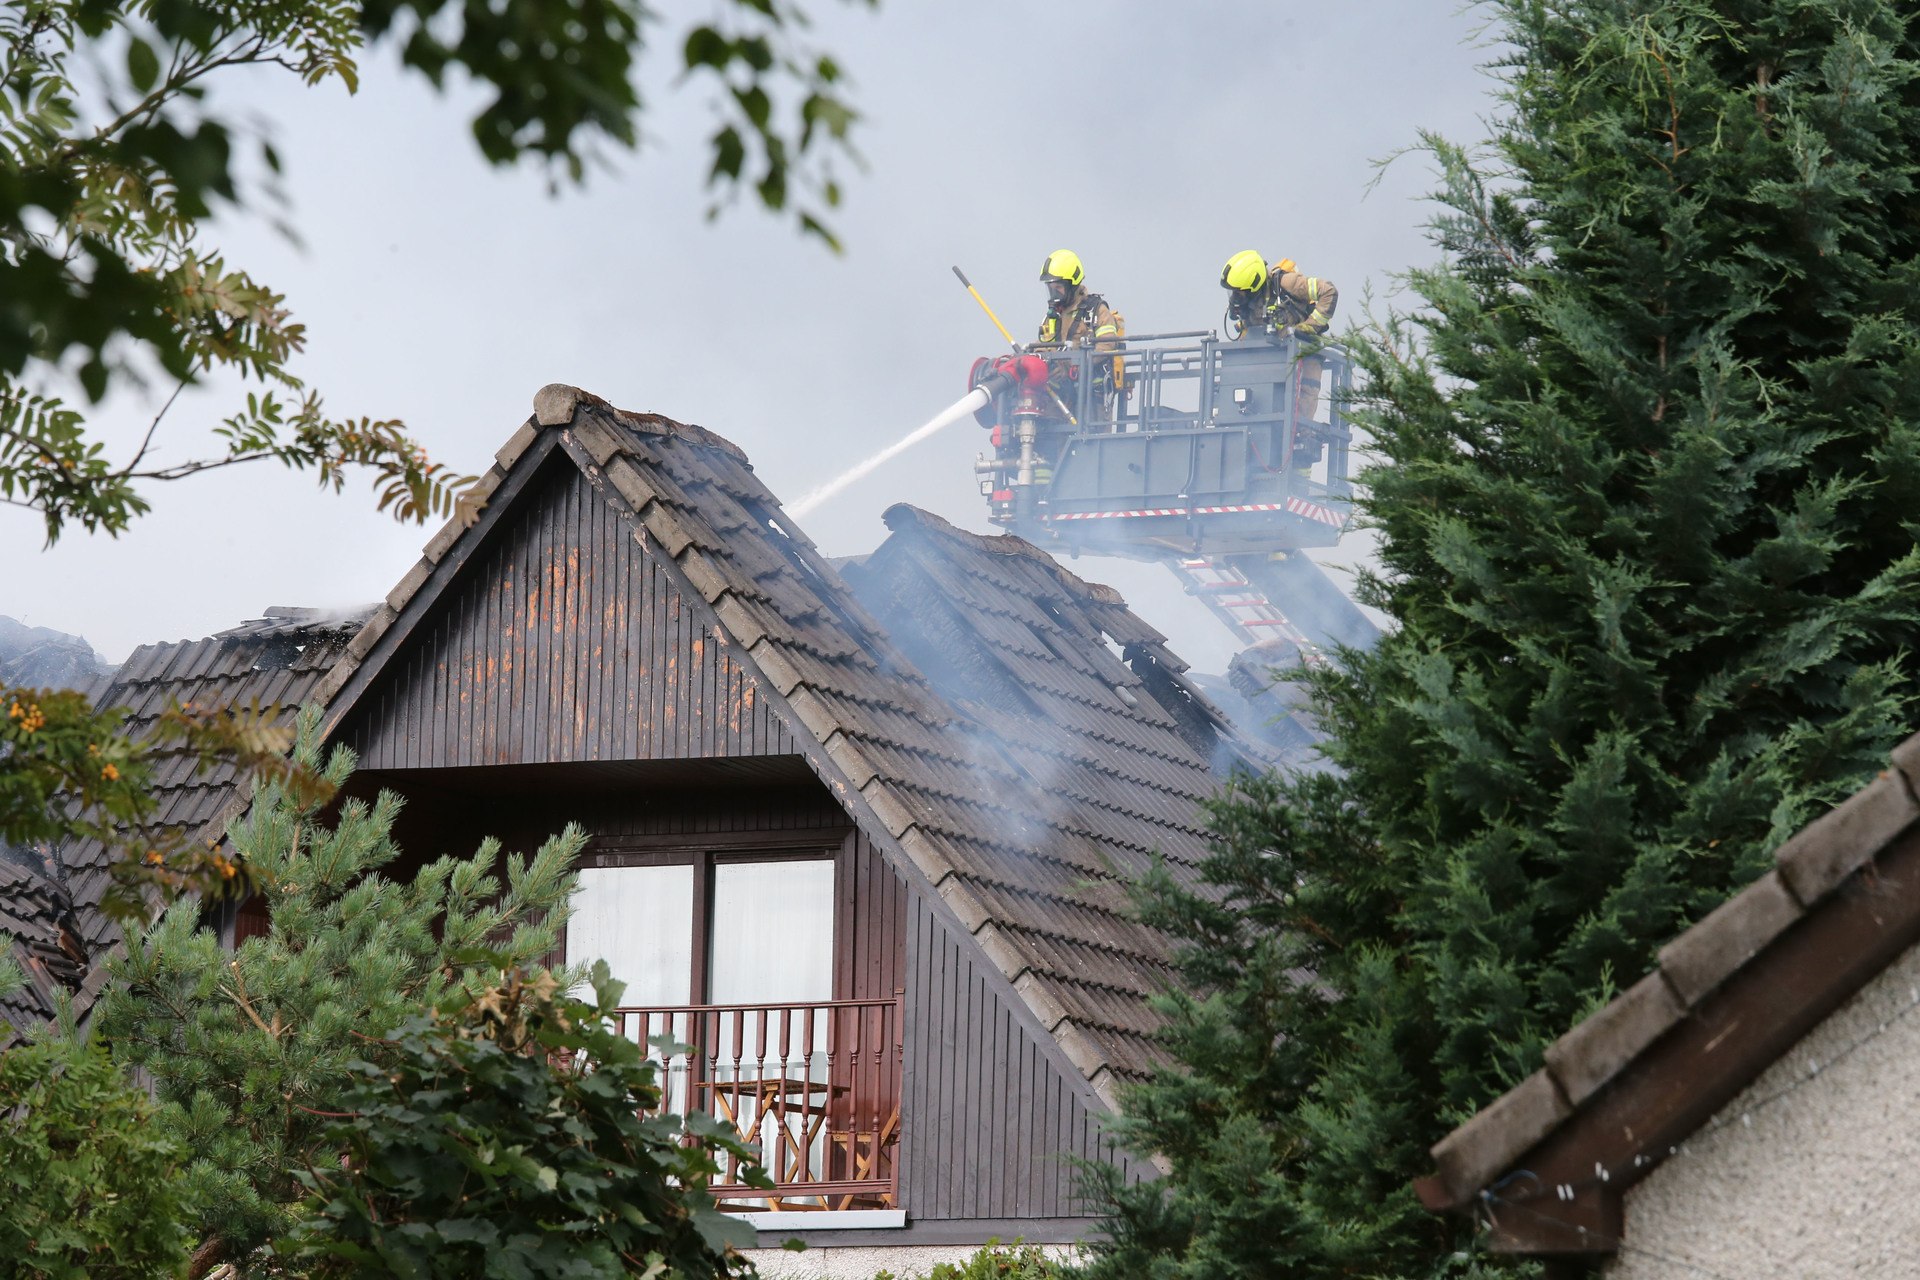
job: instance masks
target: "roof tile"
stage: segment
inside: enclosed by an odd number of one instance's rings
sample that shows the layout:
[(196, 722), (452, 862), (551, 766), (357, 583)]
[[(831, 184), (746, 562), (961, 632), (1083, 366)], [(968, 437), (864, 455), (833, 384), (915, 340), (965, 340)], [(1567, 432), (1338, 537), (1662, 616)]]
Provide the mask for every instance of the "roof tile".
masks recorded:
[(1676, 993), (1689, 1008), (1725, 980), (1803, 914), (1803, 909), (1784, 885), (1778, 872), (1772, 870), (1661, 949), (1658, 964)]
[(1802, 904), (1813, 904), (1920, 817), (1920, 808), (1900, 775), (1883, 771), (1873, 782), (1800, 831), (1777, 850), (1776, 859), (1782, 879)]
[(1445, 1191), (1447, 1204), (1464, 1204), (1505, 1169), (1514, 1152), (1530, 1147), (1572, 1113), (1573, 1108), (1545, 1070), (1538, 1071), (1432, 1147), (1430, 1152), (1438, 1168), (1438, 1180)]
[(1658, 970), (1640, 980), (1618, 998), (1573, 1028), (1546, 1050), (1546, 1065), (1570, 1101), (1577, 1106), (1614, 1076), (1640, 1052), (1679, 1021), (1686, 1010)]

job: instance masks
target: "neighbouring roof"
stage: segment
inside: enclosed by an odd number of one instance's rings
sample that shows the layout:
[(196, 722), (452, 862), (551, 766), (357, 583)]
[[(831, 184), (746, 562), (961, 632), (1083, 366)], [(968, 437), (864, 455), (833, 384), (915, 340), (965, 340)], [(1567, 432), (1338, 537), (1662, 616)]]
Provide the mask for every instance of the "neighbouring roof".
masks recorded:
[(1489, 1225), (1496, 1250), (1535, 1253), (1608, 1253), (1620, 1246), (1625, 1229), (1623, 1194), (1799, 1040), (1920, 938), (1920, 735), (1893, 750), (1890, 769), (1779, 848), (1775, 868), (1660, 950), (1657, 969), (1561, 1037), (1546, 1053), (1546, 1066), (1433, 1146), (1436, 1172), (1416, 1185), (1428, 1209), (1476, 1211)]
[(26, 979), (21, 989), (9, 995), (0, 995), (0, 1047), (12, 1037), (56, 1016), (60, 994), (74, 998), (76, 1010), (91, 1002), (105, 973), (90, 972), (88, 953), (75, 928), (73, 905), (65, 890), (51, 876), (14, 860), (0, 860), (0, 936), (9, 940), (8, 952)]
[[(369, 614), (365, 609), (342, 613), (275, 607), (260, 617), (206, 639), (144, 645), (90, 690), (96, 706), (127, 708), (126, 732), (136, 738), (146, 735), (170, 705), (275, 708), (289, 717), (308, 696)], [(231, 767), (202, 767), (189, 755), (165, 756), (156, 771), (156, 827), (206, 839), (221, 834), (235, 807), (237, 780)], [(97, 839), (82, 839), (60, 848), (58, 870), (71, 897), (81, 942), (95, 956), (117, 939), (114, 924), (97, 909), (108, 886), (109, 849)]]

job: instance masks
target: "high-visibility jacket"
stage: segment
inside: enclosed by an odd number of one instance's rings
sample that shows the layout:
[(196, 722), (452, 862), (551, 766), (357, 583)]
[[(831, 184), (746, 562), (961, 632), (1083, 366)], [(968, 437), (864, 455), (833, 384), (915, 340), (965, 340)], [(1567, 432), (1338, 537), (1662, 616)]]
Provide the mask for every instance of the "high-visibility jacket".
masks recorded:
[(1280, 271), (1276, 268), (1271, 271), (1265, 295), (1267, 302), (1265, 313), (1268, 321), (1281, 331), (1292, 329), (1307, 338), (1319, 338), (1325, 335), (1337, 305), (1337, 289), (1331, 280), (1307, 276), (1296, 271)]
[(1070, 345), (1089, 339), (1096, 343), (1118, 336), (1118, 322), (1103, 296), (1089, 293), (1082, 284), (1059, 309), (1050, 308), (1039, 326), (1038, 341), (1046, 343), (1059, 342)]

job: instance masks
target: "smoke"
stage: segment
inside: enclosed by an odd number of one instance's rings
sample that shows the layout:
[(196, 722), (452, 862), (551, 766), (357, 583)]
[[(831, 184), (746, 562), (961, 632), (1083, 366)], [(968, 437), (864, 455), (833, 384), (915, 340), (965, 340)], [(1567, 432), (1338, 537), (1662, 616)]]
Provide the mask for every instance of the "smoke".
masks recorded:
[(786, 508), (788, 513), (796, 518), (803, 517), (830, 498), (927, 438), (985, 405), (990, 397), (984, 389), (977, 388), (961, 399), (900, 440), (865, 459), (825, 484), (810, 491)]

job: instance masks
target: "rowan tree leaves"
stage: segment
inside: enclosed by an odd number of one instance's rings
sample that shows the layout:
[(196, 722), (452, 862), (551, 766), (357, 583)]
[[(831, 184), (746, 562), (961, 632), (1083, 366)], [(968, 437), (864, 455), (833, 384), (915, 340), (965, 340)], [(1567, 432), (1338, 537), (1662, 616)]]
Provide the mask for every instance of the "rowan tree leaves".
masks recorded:
[[(662, 19), (638, 0), (137, 0), (40, 0), (0, 9), (0, 502), (37, 511), (52, 542), (70, 525), (117, 535), (147, 509), (146, 486), (240, 463), (271, 462), (306, 471), (336, 490), (352, 470), (370, 475), (382, 509), (405, 521), (451, 514), (473, 479), (431, 459), (398, 421), (335, 417), (293, 369), (309, 338), (282, 295), (210, 244), (214, 212), (258, 210), (265, 192), (246, 181), (245, 155), (276, 175), (283, 161), (271, 143), (226, 116), (209, 90), (243, 67), (278, 67), (311, 85), (335, 80), (354, 91), (366, 41), (397, 43), (402, 62), (440, 85), (457, 72), (491, 95), (472, 121), (477, 147), (495, 164), (532, 158), (577, 183), (608, 150), (638, 147), (644, 100), (636, 61)], [(684, 74), (710, 85), (724, 124), (713, 140), (715, 210), (743, 188), (770, 211), (790, 211), (799, 230), (838, 247), (827, 219), (842, 195), (836, 165), (859, 161), (850, 137), (855, 118), (838, 64), (807, 44), (808, 12), (792, 0), (728, 0), (683, 39)], [(215, 429), (224, 451), (158, 466), (150, 450), (168, 407), (130, 457), (110, 458), (90, 434), (71, 387), (92, 403), (129, 379), (181, 386), (221, 370), (257, 384), (248, 408)]]

